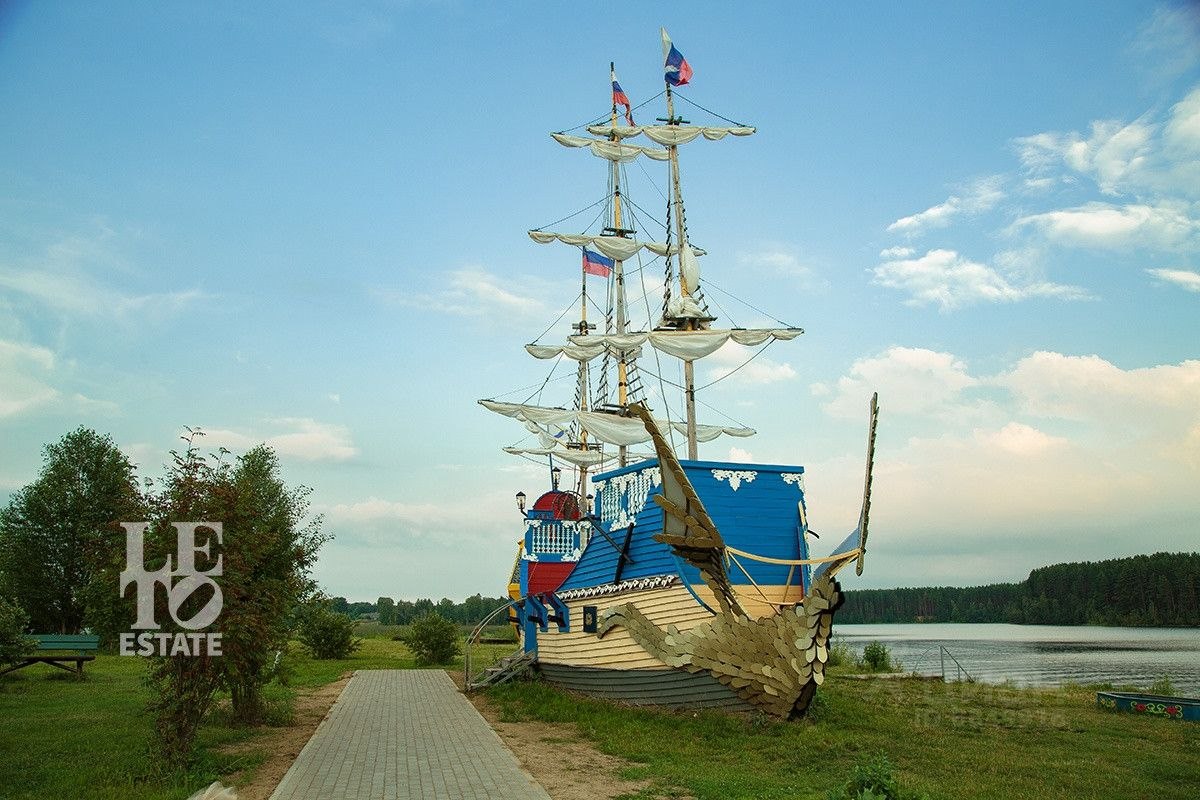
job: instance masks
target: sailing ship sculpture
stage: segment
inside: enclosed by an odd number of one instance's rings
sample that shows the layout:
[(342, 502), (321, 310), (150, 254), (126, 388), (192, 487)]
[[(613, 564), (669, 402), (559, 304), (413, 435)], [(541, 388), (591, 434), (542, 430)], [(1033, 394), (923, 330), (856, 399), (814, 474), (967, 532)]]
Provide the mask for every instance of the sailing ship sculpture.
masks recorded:
[[(554, 468), (551, 488), (526, 512), (523, 493), (517, 501), (527, 522), (509, 590), (526, 661), (534, 660), (543, 677), (569, 688), (634, 703), (763, 711), (783, 719), (803, 714), (824, 674), (833, 615), (843, 599), (835, 574), (853, 561), (861, 574), (867, 534), (877, 405), (872, 397), (864, 494), (858, 527), (828, 558), (810, 558), (803, 467), (698, 460), (698, 444), (722, 435), (749, 436), (755, 431), (740, 426), (699, 424), (696, 419), (695, 362), (729, 343), (753, 347), (796, 338), (804, 331), (794, 326), (754, 329), (717, 329), (702, 292), (698, 259), (704, 252), (689, 243), (679, 173), (679, 147), (701, 138), (712, 141), (755, 133), (751, 126), (695, 127), (675, 114), (673, 89), (689, 81), (692, 69), (662, 31), (668, 116), (659, 125), (635, 126), (629, 102), (613, 74), (613, 102), (608, 123), (585, 126), (590, 137), (556, 133), (551, 136), (563, 146), (586, 149), (609, 162), (609, 214), (600, 233), (529, 232), (536, 243), (563, 243), (583, 250), (581, 320), (565, 344), (527, 344), (531, 356), (576, 361), (576, 396), (571, 408), (482, 400), (484, 407), (520, 421), (538, 442), (505, 449), (510, 453), (573, 465), (578, 477), (569, 490), (559, 487), (561, 468)], [(620, 165), (641, 157), (668, 164), (670, 192), (665, 242), (639, 240), (625, 216)], [(624, 261), (647, 254), (665, 259), (666, 277), (661, 316), (641, 331), (628, 329)], [(646, 345), (683, 362), (684, 420), (649, 413), (637, 361)], [(587, 275), (608, 273), (613, 303), (601, 333), (587, 319)], [(685, 437), (687, 459), (677, 459), (668, 437)], [(638, 456), (629, 449), (648, 442), (655, 452)], [(618, 104), (626, 106), (623, 124), (618, 121)], [(629, 143), (643, 136), (652, 144)]]

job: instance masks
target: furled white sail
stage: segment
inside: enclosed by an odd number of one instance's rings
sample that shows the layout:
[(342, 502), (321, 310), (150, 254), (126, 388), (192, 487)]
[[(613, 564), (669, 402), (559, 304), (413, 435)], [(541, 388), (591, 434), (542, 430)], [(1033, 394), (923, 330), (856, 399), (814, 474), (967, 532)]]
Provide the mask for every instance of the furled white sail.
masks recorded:
[(612, 456), (593, 450), (575, 450), (559, 446), (544, 448), (521, 448), (509, 447), (503, 448), (504, 452), (515, 455), (550, 456), (578, 466), (592, 467), (601, 463)]
[(555, 133), (551, 136), (563, 146), (579, 148), (588, 147), (594, 156), (621, 163), (626, 163), (634, 160), (640, 156), (644, 156), (657, 161), (669, 161), (669, 152), (661, 148), (626, 144), (604, 140), (597, 140), (584, 137), (571, 136), (566, 134)]
[(685, 243), (681, 251), (679, 259), (680, 272), (689, 294), (697, 292), (700, 282), (700, 271), (694, 250), (690, 245)]
[[(755, 127), (745, 126), (722, 127), (661, 125), (651, 126), (626, 126), (594, 125), (587, 128), (588, 132), (598, 136), (608, 137), (615, 134), (618, 139), (632, 138), (643, 134), (656, 143), (664, 146), (686, 144), (701, 136), (710, 141), (720, 140), (728, 135), (739, 136), (747, 136), (756, 132)], [(562, 134), (553, 134), (556, 139)]]
[[(640, 420), (608, 413), (543, 407), (524, 404), (507, 403), (481, 399), (479, 403), (487, 409), (522, 422), (536, 424), (539, 428), (557, 431), (565, 431), (576, 422), (596, 440), (620, 446), (626, 446), (648, 442), (651, 437)], [(696, 425), (697, 441), (708, 442), (722, 435), (741, 437), (751, 436), (756, 432), (751, 428), (711, 425)], [(669, 425), (679, 434), (686, 435), (687, 425), (682, 422), (669, 423), (665, 420), (655, 420), (664, 429)]]
[(526, 350), (537, 358), (548, 359), (564, 355), (577, 361), (588, 361), (606, 353), (616, 356), (636, 357), (639, 348), (647, 343), (660, 351), (685, 361), (693, 361), (711, 354), (729, 341), (752, 347), (761, 345), (769, 341), (788, 341), (802, 334), (803, 328), (778, 328), (774, 329), (717, 329), (690, 331), (659, 331), (612, 334), (575, 335), (569, 337), (569, 343), (564, 345), (526, 345)]
[[(659, 256), (673, 255), (679, 252), (679, 246), (656, 242), (648, 242), (616, 236), (577, 234), (565, 234), (539, 230), (532, 230), (527, 233), (535, 242), (546, 244), (558, 241), (571, 246), (593, 248), (609, 258), (622, 261), (632, 258), (639, 250), (644, 248)], [(688, 246), (695, 256), (706, 255), (706, 250)]]

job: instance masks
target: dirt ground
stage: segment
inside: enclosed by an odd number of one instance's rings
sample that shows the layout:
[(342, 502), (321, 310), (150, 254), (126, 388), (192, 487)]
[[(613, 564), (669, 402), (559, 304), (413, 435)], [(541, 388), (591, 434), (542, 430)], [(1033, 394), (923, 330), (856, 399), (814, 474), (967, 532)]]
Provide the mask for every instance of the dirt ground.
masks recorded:
[(536, 722), (501, 722), (498, 711), (483, 694), (472, 694), (469, 698), (482, 715), (497, 732), (503, 741), (514, 753), (523, 767), (545, 788), (553, 800), (612, 800), (622, 795), (635, 793), (649, 786), (650, 781), (630, 781), (621, 779), (618, 772), (628, 764), (619, 759), (600, 752), (581, 736), (574, 725)]
[(320, 723), (326, 716), (353, 674), (347, 671), (338, 681), (316, 689), (299, 692), (294, 705), (295, 721), (291, 726), (265, 729), (265, 733), (251, 741), (228, 748), (226, 752), (236, 753), (240, 750), (260, 750), (269, 753), (266, 761), (257, 768), (250, 782), (242, 783), (243, 773), (235, 773), (224, 778), (226, 785), (236, 785), (238, 800), (267, 800)]
[[(573, 725), (532, 722), (509, 723), (500, 721), (498, 710), (480, 693), (468, 697), (513, 753), (521, 764), (546, 790), (554, 800), (608, 800), (645, 789), (650, 782), (621, 780), (618, 773), (626, 762), (599, 752), (581, 736)], [(237, 785), (238, 800), (267, 800), (319, 724), (324, 719), (351, 677), (348, 671), (335, 683), (299, 694), (295, 703), (295, 723), (288, 727), (268, 729), (265, 735), (227, 750), (236, 753), (240, 749), (265, 751), (270, 754), (248, 782), (242, 783), (242, 773), (225, 776), (225, 784)], [(462, 674), (451, 672), (450, 676), (459, 687), (462, 683)], [(579, 769), (580, 764), (588, 764), (588, 769)]]

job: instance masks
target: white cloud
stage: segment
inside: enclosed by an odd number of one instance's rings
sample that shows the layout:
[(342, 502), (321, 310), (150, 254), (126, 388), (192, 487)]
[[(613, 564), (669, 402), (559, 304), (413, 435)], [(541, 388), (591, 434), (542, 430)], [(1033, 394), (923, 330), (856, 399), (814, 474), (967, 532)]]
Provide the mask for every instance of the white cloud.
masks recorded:
[(1182, 156), (1200, 154), (1200, 88), (1192, 90), (1183, 100), (1173, 106), (1164, 133), (1164, 139), (1167, 147)]
[(894, 259), (907, 258), (914, 255), (915, 251), (912, 247), (895, 246), (882, 250), (879, 254), (881, 258), (888, 259)]
[(1065, 179), (1061, 169), (1093, 179), (1101, 193), (1112, 196), (1124, 195), (1198, 198), (1200, 194), (1200, 92), (1199, 87), (1192, 90), (1161, 119), (1149, 113), (1136, 121), (1106, 120), (1092, 121), (1088, 135), (1078, 132), (1044, 132), (1012, 140), (1025, 171), (1027, 180), (1046, 185)]
[(205, 429), (205, 443), (215, 447), (222, 446), (235, 451), (245, 451), (263, 442), (273, 448), (279, 456), (296, 458), (306, 461), (343, 461), (353, 458), (360, 451), (354, 446), (348, 427), (320, 422), (306, 418), (280, 418), (266, 421), (266, 425), (277, 430), (273, 433), (251, 432), (223, 429)]
[(1038, 351), (1022, 359), (1009, 371), (995, 378), (994, 382), (1010, 391), (1023, 412), (1038, 416), (1084, 421), (1132, 430), (1163, 425), (1174, 426), (1190, 420), (1200, 422), (1200, 360), (1186, 361), (1177, 364), (1125, 370), (1096, 355), (1070, 356), (1052, 352)]
[[(571, 290), (564, 287), (553, 287), (545, 281), (527, 276), (505, 280), (479, 266), (445, 272), (444, 287), (432, 292), (414, 292), (403, 290), (379, 289), (374, 293), (380, 298), (404, 306), (466, 317), (496, 319), (501, 321), (522, 318), (546, 317), (550, 312), (541, 297), (571, 297)], [(520, 293), (511, 289), (515, 286), (522, 286)]]
[(1156, 8), (1148, 20), (1140, 26), (1130, 48), (1136, 64), (1157, 73), (1156, 77), (1170, 79), (1185, 73), (1200, 62), (1200, 9), (1194, 2), (1183, 2), (1177, 6), (1162, 5)]
[[(954, 355), (911, 348), (894, 348), (879, 356), (858, 360), (828, 395), (825, 411), (835, 417), (861, 416), (869, 391), (879, 389), (882, 412), (873, 507), (876, 558), (886, 549), (902, 554), (906, 544), (942, 531), (975, 553), (992, 546), (984, 539), (997, 536), (996, 553), (1017, 545), (1015, 537), (1038, 538), (1071, 530), (1089, 531), (1079, 542), (1081, 555), (1110, 555), (1128, 533), (1111, 520), (1148, 521), (1162, 519), (1165, 512), (1186, 520), (1200, 513), (1195, 488), (1200, 478), (1200, 360), (1125, 370), (1099, 357), (1037, 351), (994, 375), (975, 375)], [(854, 456), (806, 465), (813, 525), (852, 528), (862, 465)], [(1151, 525), (1138, 545), (1162, 546)]]
[(757, 351), (730, 341), (708, 357), (705, 362), (710, 368), (707, 375), (710, 382), (727, 379), (747, 384), (763, 385), (796, 378), (796, 373), (791, 364), (776, 362), (763, 356), (755, 357), (753, 361), (748, 361)]
[(1023, 423), (1010, 422), (1001, 429), (990, 431), (977, 429), (974, 433), (975, 440), (982, 446), (992, 448), (1018, 456), (1030, 456), (1042, 454), (1053, 448), (1066, 446), (1068, 442), (1067, 438), (1052, 436)]
[(46, 382), (55, 365), (55, 358), (53, 352), (43, 347), (0, 340), (0, 418), (16, 415), (53, 402), (60, 397), (60, 392)]
[(887, 227), (887, 231), (894, 233), (916, 234), (931, 228), (945, 227), (956, 215), (982, 213), (995, 207), (1005, 196), (1001, 188), (1003, 181), (1003, 176), (992, 176), (975, 181), (960, 195), (952, 195), (944, 202), (912, 215), (896, 220)]
[(1093, 201), (1077, 207), (1023, 216), (1013, 222), (1013, 231), (1026, 227), (1034, 228), (1049, 240), (1063, 244), (1100, 248), (1123, 248), (1143, 246), (1167, 250), (1196, 251), (1200, 244), (1200, 220), (1194, 219), (1185, 205), (1174, 203), (1117, 205)]
[(161, 292), (132, 291), (112, 284), (112, 276), (127, 276), (138, 271), (126, 263), (119, 251), (120, 236), (102, 220), (94, 220), (96, 230), (90, 234), (78, 234), (62, 238), (47, 246), (44, 254), (31, 263), (23, 265), (7, 264), (0, 271), (0, 290), (6, 290), (15, 297), (24, 297), (44, 307), (65, 315), (97, 319), (126, 321), (168, 317), (212, 296), (196, 288)]
[(754, 463), (755, 459), (751, 452), (735, 446), (731, 446), (728, 451), (727, 460), (731, 462), (740, 463)]
[(1174, 269), (1147, 269), (1146, 272), (1166, 283), (1174, 284), (1188, 291), (1195, 292), (1200, 292), (1200, 273), (1193, 271)]
[(52, 351), (44, 347), (0, 339), (0, 418), (20, 415), (38, 410), (52, 409), (89, 416), (114, 414), (120, 409), (110, 401), (93, 399), (82, 394), (61, 388), (63, 383), (62, 368), (58, 359)]
[(1016, 282), (1015, 278), (1008, 278), (989, 266), (963, 257), (953, 250), (935, 249), (927, 252), (924, 256), (886, 261), (873, 269), (874, 283), (906, 292), (911, 296), (905, 303), (916, 306), (935, 304), (946, 311), (981, 302), (1010, 302), (1036, 297), (1056, 297), (1062, 299), (1082, 299), (1088, 295), (1082, 288), (1043, 281)]
[(137, 315), (141, 318), (148, 314), (157, 317), (173, 315), (190, 305), (212, 296), (196, 289), (160, 293), (132, 294), (101, 285), (88, 275), (33, 270), (27, 271), (14, 271), (0, 273), (0, 287), (21, 293), (58, 312), (95, 318), (115, 316), (125, 318)]
[(893, 347), (879, 355), (855, 361), (846, 375), (838, 379), (835, 385), (815, 384), (812, 389), (815, 396), (831, 398), (821, 406), (828, 415), (846, 419), (859, 419), (864, 415), (867, 403), (872, 393), (878, 391), (885, 400), (890, 413), (925, 416), (942, 414), (959, 404), (962, 392), (978, 384), (978, 380), (969, 374), (965, 363), (948, 353), (919, 348)]
[(740, 267), (753, 267), (765, 268), (774, 273), (790, 277), (809, 278), (812, 274), (812, 270), (802, 262), (799, 256), (794, 249), (782, 244), (767, 244), (763, 248), (750, 253), (745, 253), (738, 256), (737, 261)]

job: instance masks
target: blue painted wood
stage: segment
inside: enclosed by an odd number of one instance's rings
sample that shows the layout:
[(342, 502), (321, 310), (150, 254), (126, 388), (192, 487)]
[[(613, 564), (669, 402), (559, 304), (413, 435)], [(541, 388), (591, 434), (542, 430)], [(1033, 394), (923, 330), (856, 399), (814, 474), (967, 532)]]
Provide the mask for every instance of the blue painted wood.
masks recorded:
[[(808, 546), (799, 528), (798, 503), (804, 499), (798, 483), (784, 481), (783, 474), (802, 475), (804, 467), (708, 461), (683, 461), (685, 471), (726, 542), (737, 549), (781, 560), (808, 558)], [(652, 499), (661, 489), (654, 486), (638, 515), (629, 553), (632, 560), (621, 571), (622, 579), (682, 573), (669, 547), (652, 539), (662, 528), (662, 511)], [(612, 582), (625, 532), (623, 527), (609, 532), (615, 546), (602, 535), (594, 534), (581, 559), (561, 588), (565, 589), (589, 587)], [(655, 459), (596, 475), (593, 480), (603, 485), (597, 494), (595, 511), (607, 525), (614, 521), (604, 519), (605, 493), (614, 491), (619, 479), (658, 467)], [(742, 558), (740, 562), (758, 584), (785, 584), (790, 570), (789, 566), (765, 564)], [(735, 491), (731, 481), (715, 478), (714, 470), (756, 473), (751, 481), (743, 478)], [(733, 584), (750, 583), (745, 574), (734, 565), (728, 572)], [(699, 583), (698, 570), (684, 564), (682, 574), (692, 583)]]
[(1102, 709), (1127, 712), (1179, 720), (1200, 721), (1200, 698), (1191, 698), (1164, 696), (1137, 693), (1097, 691), (1097, 706)]

